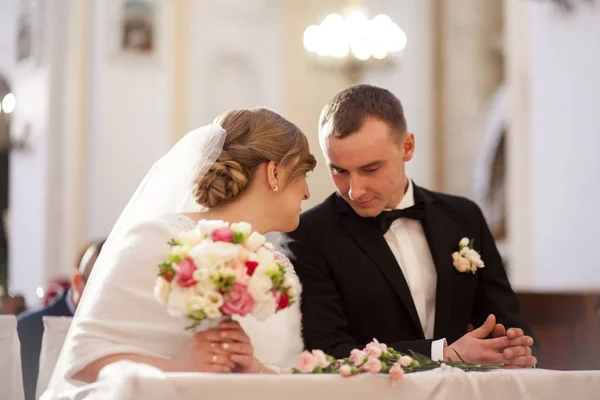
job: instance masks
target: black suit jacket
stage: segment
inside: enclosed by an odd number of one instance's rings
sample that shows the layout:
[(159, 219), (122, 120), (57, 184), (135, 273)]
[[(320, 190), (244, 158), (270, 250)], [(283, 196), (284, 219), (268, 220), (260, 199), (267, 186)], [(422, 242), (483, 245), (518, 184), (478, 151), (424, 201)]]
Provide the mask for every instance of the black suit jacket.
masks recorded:
[(19, 315), (17, 325), (18, 333), (21, 345), (21, 354), (23, 381), (26, 400), (34, 400), (35, 396), (37, 380), (39, 368), (39, 358), (41, 350), (41, 345), (44, 328), (42, 318), (45, 316), (73, 316), (66, 302), (67, 296), (71, 296), (71, 292), (66, 290), (63, 294), (45, 308), (39, 310), (26, 312)]
[[(320, 349), (337, 358), (347, 357), (353, 348), (362, 348), (374, 338), (400, 351), (412, 350), (430, 356), (432, 339), (426, 340), (405, 278), (375, 218), (364, 218), (357, 215), (347, 202), (334, 193), (322, 203), (301, 215), (298, 230), (281, 236), (280, 248), (292, 260), (303, 287), (301, 303), (305, 346), (309, 349)], [(468, 332), (468, 323), (479, 327), (492, 312), (505, 327), (518, 327), (533, 336), (521, 312), (518, 300), (511, 288), (495, 243), (479, 207), (470, 200), (429, 191), (414, 185), (415, 202), (425, 203), (425, 218), (422, 223), (437, 272), (436, 305), (434, 339), (446, 338), (450, 344)], [(459, 273), (454, 269), (452, 255), (463, 237), (474, 238), (474, 247), (480, 254), (486, 266), (473, 274)]]

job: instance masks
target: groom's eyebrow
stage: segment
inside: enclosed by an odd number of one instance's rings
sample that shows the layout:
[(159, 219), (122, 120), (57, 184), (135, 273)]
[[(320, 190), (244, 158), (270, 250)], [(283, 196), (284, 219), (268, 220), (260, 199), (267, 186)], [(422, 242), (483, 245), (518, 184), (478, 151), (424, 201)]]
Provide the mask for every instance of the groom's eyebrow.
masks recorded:
[[(361, 166), (360, 165), (359, 169), (368, 169), (373, 167), (378, 166), (384, 163), (384, 161), (382, 160), (377, 160)], [(347, 170), (332, 163), (329, 163), (329, 168), (332, 169), (343, 170)]]

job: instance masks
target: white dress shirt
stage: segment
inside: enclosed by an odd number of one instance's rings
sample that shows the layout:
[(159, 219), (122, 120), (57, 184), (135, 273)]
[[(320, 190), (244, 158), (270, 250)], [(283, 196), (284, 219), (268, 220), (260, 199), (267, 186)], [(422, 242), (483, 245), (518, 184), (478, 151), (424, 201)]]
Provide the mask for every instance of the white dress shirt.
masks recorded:
[[(431, 252), (420, 221), (407, 218), (398, 218), (391, 224), (390, 228), (383, 236), (400, 266), (406, 280), (426, 339), (432, 339), (434, 335), (435, 307), (436, 294), (437, 274)], [(408, 188), (403, 198), (395, 209), (402, 209), (409, 208), (415, 204), (413, 182), (409, 179)], [(446, 342), (444, 338), (432, 342), (431, 357), (434, 361), (443, 359), (443, 350)]]

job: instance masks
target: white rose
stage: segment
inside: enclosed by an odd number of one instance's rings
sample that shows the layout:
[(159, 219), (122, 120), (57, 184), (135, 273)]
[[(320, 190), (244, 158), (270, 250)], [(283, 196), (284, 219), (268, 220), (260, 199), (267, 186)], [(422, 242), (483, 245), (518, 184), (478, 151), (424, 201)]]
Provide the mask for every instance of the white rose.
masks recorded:
[(277, 309), (277, 304), (273, 295), (270, 293), (268, 294), (270, 295), (263, 300), (265, 301), (255, 302), (252, 312), (252, 314), (257, 320), (262, 321), (275, 313)]
[(214, 291), (216, 292), (207, 293), (206, 296), (207, 301), (208, 299), (209, 307), (214, 307), (218, 309), (224, 304), (224, 299), (222, 295), (218, 292)]
[(172, 246), (170, 253), (178, 256), (182, 259), (184, 259), (187, 257), (188, 253), (187, 254), (188, 248), (185, 246), (174, 246), (173, 248)]
[(201, 235), (194, 231), (183, 231), (177, 236), (177, 240), (178, 240), (186, 247), (192, 247), (196, 246), (201, 243), (205, 239), (203, 235)]
[(221, 220), (200, 220), (197, 224), (195, 231), (203, 235), (209, 235), (215, 230), (220, 228), (229, 227), (229, 223)]
[(230, 262), (236, 258), (240, 252), (242, 248), (240, 245), (224, 242), (218, 242), (211, 244), (210, 249), (214, 262), (219, 263), (226, 263)]
[(210, 293), (215, 292), (217, 291), (218, 287), (216, 283), (213, 280), (209, 279), (205, 279), (203, 280), (197, 280), (195, 287), (196, 292), (201, 295), (205, 296)]
[(255, 251), (257, 250), (265, 243), (266, 239), (264, 236), (256, 232), (253, 232), (248, 238), (245, 243), (245, 247), (249, 250), (251, 251)]
[(167, 305), (168, 313), (172, 316), (177, 317), (181, 317), (187, 315), (188, 311), (188, 306), (186, 300), (185, 293), (179, 286), (173, 286), (169, 296)]
[(207, 306), (208, 302), (205, 296), (199, 295), (192, 295), (188, 297), (188, 305), (191, 311), (198, 311), (202, 310)]
[(459, 243), (460, 248), (461, 247), (465, 247), (469, 245), (470, 241), (467, 237), (463, 237)]
[(162, 304), (166, 305), (169, 297), (170, 289), (170, 283), (162, 277), (158, 277), (155, 283), (154, 290), (154, 294), (159, 300)]
[(197, 268), (193, 273), (193, 279), (199, 282), (209, 279), (210, 275), (210, 270), (207, 268), (203, 267), (201, 268)]
[(273, 285), (271, 278), (257, 268), (252, 276), (248, 285), (248, 292), (256, 302), (261, 302), (266, 301), (271, 298), (275, 299), (274, 298), (271, 292)]
[(265, 248), (261, 248), (256, 252), (257, 258), (256, 262), (258, 262), (260, 266), (274, 266), (276, 262), (275, 255), (273, 252)]
[(471, 261), (471, 262), (476, 264), (480, 259), (480, 255), (475, 250), (471, 249), (468, 249), (470, 250), (466, 252), (464, 256), (465, 257)]
[(246, 235), (250, 235), (252, 231), (252, 228), (250, 224), (246, 222), (240, 222), (232, 224), (231, 223), (231, 228), (234, 232), (238, 232), (243, 234)]
[(211, 306), (207, 306), (204, 310), (206, 317), (211, 318), (217, 318), (222, 316), (222, 314), (219, 309), (218, 307)]

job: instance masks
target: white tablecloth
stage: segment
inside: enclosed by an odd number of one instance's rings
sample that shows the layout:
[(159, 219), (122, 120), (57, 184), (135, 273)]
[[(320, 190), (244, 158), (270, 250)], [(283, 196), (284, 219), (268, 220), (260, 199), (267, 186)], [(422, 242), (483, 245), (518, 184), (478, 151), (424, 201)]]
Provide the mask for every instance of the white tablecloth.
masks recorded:
[(125, 363), (111, 366), (103, 371), (102, 378), (95, 386), (95, 391), (88, 392), (93, 399), (130, 398), (181, 400), (229, 400), (258, 400), (275, 399), (279, 400), (360, 399), (373, 400), (396, 399), (424, 400), (463, 399), (508, 400), (518, 399), (567, 400), (600, 399), (600, 371), (563, 372), (546, 370), (503, 370), (488, 372), (466, 373), (460, 370), (450, 368), (406, 375), (403, 380), (393, 386), (389, 376), (380, 375), (376, 376), (364, 375), (347, 378), (331, 375), (247, 375), (231, 374), (227, 375), (205, 374), (164, 374), (151, 367)]
[(20, 343), (17, 330), (17, 321), (15, 315), (0, 315), (0, 399), (22, 400), (24, 396), (20, 347)]

